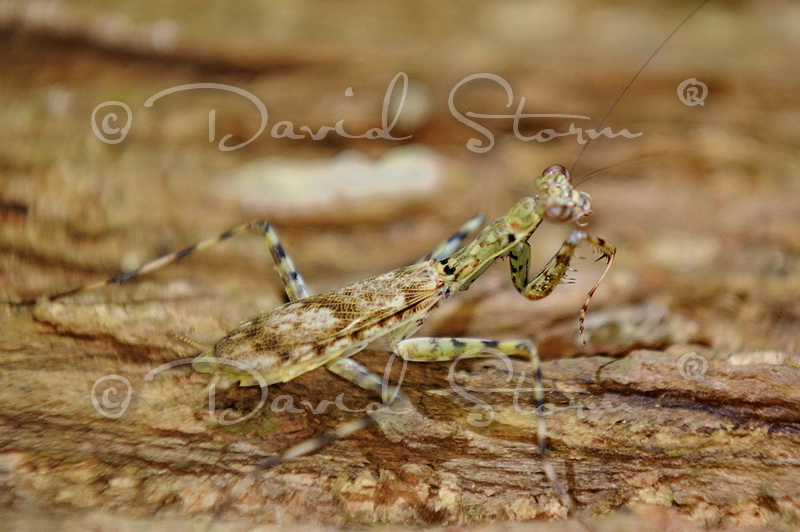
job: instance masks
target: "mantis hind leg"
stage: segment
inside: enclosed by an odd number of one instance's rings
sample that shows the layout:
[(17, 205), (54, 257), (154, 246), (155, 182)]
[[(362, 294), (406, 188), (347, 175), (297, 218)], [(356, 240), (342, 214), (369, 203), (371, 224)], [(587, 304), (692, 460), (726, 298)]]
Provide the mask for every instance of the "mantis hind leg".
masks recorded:
[(260, 234), (265, 238), (265, 242), (274, 259), (286, 291), (290, 298), (298, 299), (306, 297), (310, 294), (304, 280), (295, 267), (293, 262), (280, 243), (277, 233), (269, 223), (263, 220), (254, 220), (233, 227), (216, 236), (201, 241), (193, 245), (178, 251), (167, 254), (147, 262), (138, 268), (121, 273), (109, 279), (93, 283), (40, 298), (32, 299), (11, 303), (15, 306), (30, 306), (42, 301), (54, 301), (62, 298), (129, 281), (148, 273), (155, 271), (180, 260), (196, 252), (204, 250), (231, 238), (252, 232)]
[(539, 358), (535, 345), (529, 340), (509, 341), (500, 341), (470, 338), (421, 338), (404, 339), (395, 346), (395, 353), (405, 360), (419, 362), (436, 362), (453, 361), (463, 358), (475, 358), (502, 355), (524, 357), (531, 361), (534, 380), (534, 390), (538, 415), (537, 434), (544, 473), (561, 500), (563, 505), (572, 511), (574, 503), (558, 476), (548, 455), (546, 421), (544, 411), (544, 390)]

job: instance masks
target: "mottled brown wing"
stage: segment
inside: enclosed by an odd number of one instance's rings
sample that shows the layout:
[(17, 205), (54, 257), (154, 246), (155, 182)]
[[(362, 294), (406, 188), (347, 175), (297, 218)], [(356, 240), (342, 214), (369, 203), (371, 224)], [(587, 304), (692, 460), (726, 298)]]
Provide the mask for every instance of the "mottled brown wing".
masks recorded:
[[(348, 348), (386, 333), (434, 305), (442, 296), (442, 284), (430, 262), (407, 267), (319, 295), (292, 302), (261, 314), (243, 323), (218, 342), (213, 349), (200, 356), (206, 360), (210, 357), (241, 362), (254, 369), (270, 383), (289, 380), (297, 375), (318, 367)], [(195, 364), (196, 369), (206, 372), (221, 370), (218, 366)], [(245, 377), (240, 372), (229, 369), (223, 372), (232, 378)]]

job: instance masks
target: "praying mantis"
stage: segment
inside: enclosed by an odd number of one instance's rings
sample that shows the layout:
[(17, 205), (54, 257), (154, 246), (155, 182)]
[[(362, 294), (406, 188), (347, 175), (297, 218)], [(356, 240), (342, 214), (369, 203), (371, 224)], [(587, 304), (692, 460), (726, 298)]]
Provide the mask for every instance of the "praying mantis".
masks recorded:
[[(114, 278), (18, 305), (54, 300), (136, 278), (233, 237), (254, 231), (263, 237), (276, 265), (290, 302), (258, 314), (245, 321), (196, 357), (192, 367), (199, 372), (214, 374), (244, 386), (265, 386), (290, 380), (323, 366), (354, 384), (379, 396), (394, 411), (411, 406), (407, 397), (397, 388), (385, 386), (381, 378), (351, 358), (374, 340), (386, 336), (393, 352), (408, 362), (438, 362), (484, 356), (486, 347), (509, 356), (529, 358), (534, 373), (538, 418), (537, 431), (544, 472), (567, 509), (575, 505), (556, 474), (547, 454), (546, 418), (543, 411), (544, 393), (536, 346), (528, 339), (499, 341), (473, 338), (412, 338), (428, 316), (455, 292), (466, 290), (499, 258), (508, 258), (513, 286), (530, 301), (545, 298), (563, 281), (578, 245), (589, 244), (607, 260), (606, 269), (589, 292), (580, 312), (581, 334), (589, 301), (608, 271), (616, 252), (614, 245), (583, 231), (573, 231), (545, 267), (536, 275), (530, 274), (530, 238), (543, 221), (560, 224), (579, 221), (592, 212), (590, 196), (573, 188), (570, 172), (561, 165), (547, 167), (534, 182), (535, 195), (521, 199), (505, 215), (486, 226), (468, 246), (459, 246), (482, 225), (483, 216), (472, 217), (461, 229), (418, 263), (318, 295), (313, 296), (271, 224), (261, 219), (245, 223), (192, 246), (161, 257)], [(313, 451), (373, 424), (372, 417), (365, 417), (320, 437), (298, 444), (261, 465), (266, 468)]]

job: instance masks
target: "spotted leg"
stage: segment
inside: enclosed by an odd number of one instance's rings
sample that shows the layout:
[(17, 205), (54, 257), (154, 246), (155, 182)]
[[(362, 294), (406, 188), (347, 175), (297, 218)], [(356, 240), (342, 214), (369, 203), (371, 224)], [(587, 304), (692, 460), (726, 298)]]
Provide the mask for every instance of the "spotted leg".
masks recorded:
[(528, 340), (514, 341), (502, 341), (468, 338), (413, 338), (400, 341), (394, 348), (395, 353), (405, 360), (417, 362), (437, 362), (450, 361), (462, 358), (473, 358), (494, 356), (498, 353), (509, 356), (517, 356), (527, 358), (531, 361), (535, 383), (534, 388), (538, 417), (538, 438), (543, 471), (565, 506), (571, 510), (575, 505), (564, 486), (560, 481), (550, 460), (547, 449), (547, 440), (546, 421), (544, 411), (544, 391), (539, 359), (535, 345)]
[(16, 306), (28, 306), (43, 301), (53, 301), (66, 297), (125, 282), (164, 267), (198, 251), (207, 249), (219, 243), (237, 236), (251, 232), (255, 232), (262, 235), (274, 259), (289, 297), (297, 299), (309, 296), (309, 292), (291, 260), (280, 243), (276, 232), (268, 222), (260, 220), (253, 221), (238, 225), (216, 236), (207, 239), (179, 251), (167, 254), (148, 262), (137, 268), (120, 274), (112, 278), (48, 296), (11, 303)]
[[(386, 385), (380, 377), (356, 361), (345, 357), (352, 356), (347, 353), (343, 353), (342, 357), (327, 364), (327, 368), (332, 372), (381, 398), (384, 406), (389, 408), (393, 413), (402, 413), (413, 409), (409, 400), (399, 389)], [(259, 463), (258, 467), (262, 469), (273, 467), (288, 460), (313, 453), (337, 440), (347, 437), (361, 430), (375, 425), (376, 421), (370, 414), (355, 420), (342, 424), (334, 430), (318, 437), (303, 441), (282, 451), (279, 455), (270, 458)], [(353, 351), (361, 351), (360, 346)]]
[[(531, 279), (529, 277), (530, 247), (527, 242), (521, 242), (509, 251), (511, 274), (516, 289), (527, 298), (533, 300), (541, 299), (548, 296), (563, 280), (569, 268), (570, 262), (574, 256), (577, 246), (585, 242), (601, 252), (600, 259), (604, 258), (608, 261), (606, 268), (601, 276), (589, 292), (580, 312), (579, 323), (579, 332), (583, 338), (585, 317), (591, 298), (607, 273), (616, 252), (616, 248), (602, 239), (576, 230), (565, 240), (560, 249), (537, 275)], [(582, 342), (585, 346), (585, 337)]]
[[(352, 421), (341, 424), (335, 430), (314, 438), (308, 439), (286, 449), (278, 455), (262, 461), (257, 465), (257, 469), (249, 473), (236, 485), (218, 508), (211, 520), (211, 526), (226, 512), (233, 500), (236, 500), (256, 483), (256, 471), (272, 468), (288, 460), (310, 454), (340, 439), (345, 438), (357, 432), (375, 425), (377, 421), (372, 416), (367, 415)], [(357, 362), (347, 357), (361, 350), (361, 346), (356, 346), (349, 351), (342, 353), (342, 357), (330, 362), (327, 366), (330, 371), (371, 392), (382, 398), (384, 405), (392, 407), (394, 412), (399, 408), (411, 408), (410, 402), (404, 394), (395, 388), (384, 385), (382, 379)]]
[(464, 241), (475, 234), (486, 221), (486, 215), (479, 214), (471, 218), (458, 229), (455, 233), (435, 247), (429, 254), (419, 259), (416, 263), (420, 263), (432, 258), (439, 260), (449, 257), (453, 253), (460, 248)]
[[(262, 235), (268, 248), (274, 259), (283, 283), (290, 300), (302, 299), (310, 294), (301, 276), (281, 245), (276, 230), (265, 220), (254, 220), (235, 226), (220, 234), (178, 251), (164, 255), (148, 262), (136, 269), (124, 272), (112, 278), (43, 297), (8, 303), (14, 306), (30, 306), (43, 301), (51, 301), (116, 284), (120, 284), (164, 267), (198, 251), (204, 250), (224, 241), (243, 234), (254, 232)], [(470, 219), (453, 235), (434, 249), (430, 254), (423, 259), (445, 257), (457, 249), (465, 239), (477, 231), (485, 219), (481, 214)]]

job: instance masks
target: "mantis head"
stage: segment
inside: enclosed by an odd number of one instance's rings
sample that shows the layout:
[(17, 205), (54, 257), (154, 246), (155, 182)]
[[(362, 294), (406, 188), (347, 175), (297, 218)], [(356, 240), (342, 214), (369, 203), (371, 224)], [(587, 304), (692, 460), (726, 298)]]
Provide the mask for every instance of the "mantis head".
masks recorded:
[(540, 177), (536, 179), (537, 192), (535, 197), (537, 214), (547, 221), (557, 223), (563, 223), (571, 221), (576, 221), (591, 214), (591, 197), (586, 193), (577, 191), (572, 185), (570, 171), (560, 165), (552, 165), (545, 169)]

